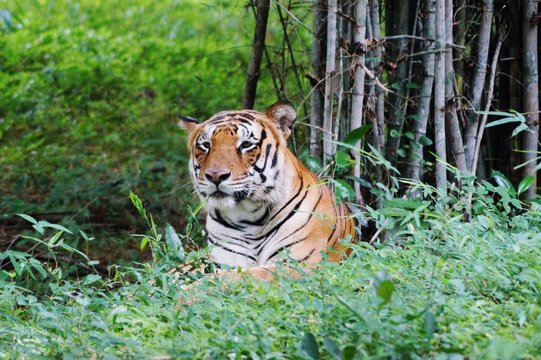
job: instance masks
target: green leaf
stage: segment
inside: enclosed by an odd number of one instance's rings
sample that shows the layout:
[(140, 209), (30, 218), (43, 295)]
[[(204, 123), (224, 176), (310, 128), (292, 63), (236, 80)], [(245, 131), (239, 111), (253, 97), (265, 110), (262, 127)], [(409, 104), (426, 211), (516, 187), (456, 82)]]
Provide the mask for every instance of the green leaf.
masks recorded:
[(48, 242), (47, 244), (49, 247), (53, 247), (57, 245), (57, 241), (59, 240), (63, 233), (62, 231), (57, 231), (51, 238)]
[(423, 326), (426, 334), (428, 338), (432, 338), (436, 330), (436, 321), (433, 313), (429, 310), (425, 313)]
[(301, 156), (301, 158), (303, 163), (311, 170), (317, 173), (321, 171), (322, 169), (321, 163), (320, 163), (319, 159), (316, 158), (312, 156), (307, 153), (306, 153)]
[(432, 140), (426, 136), (425, 135), (421, 135), (418, 140), (421, 145), (425, 146), (429, 146), (433, 144)]
[(39, 272), (43, 279), (47, 277), (47, 273), (42, 264), (37, 260), (33, 258), (31, 258), (30, 260), (29, 258), (29, 263), (32, 268)]
[(350, 360), (354, 359), (357, 352), (357, 350), (355, 346), (351, 345), (348, 345), (344, 347), (342, 353), (342, 359), (345, 360)]
[(324, 346), (327, 351), (328, 351), (330, 355), (332, 355), (335, 359), (340, 360), (342, 359), (342, 355), (339, 346), (331, 339), (327, 337), (325, 337), (323, 341)]
[(367, 181), (361, 178), (354, 176), (346, 176), (346, 178), (354, 181), (360, 184), (360, 186), (364, 187), (368, 189), (372, 189), (372, 185)]
[(353, 145), (358, 141), (365, 137), (366, 134), (370, 131), (372, 127), (372, 123), (369, 123), (355, 129), (348, 133), (344, 138), (342, 142)]
[(493, 177), (497, 184), (497, 185), (502, 187), (508, 190), (509, 195), (514, 195), (517, 193), (516, 192), (512, 184), (505, 175), (500, 172), (496, 170), (492, 170), (491, 175), (492, 179)]
[(38, 221), (31, 216), (29, 215), (17, 213), (16, 215), (20, 217), (33, 224), (38, 224)]
[(361, 321), (366, 322), (366, 321), (361, 313), (349, 302), (346, 299), (339, 295), (335, 295), (336, 299), (349, 310), (361, 320)]
[(396, 138), (400, 137), (401, 133), (398, 131), (394, 129), (392, 129), (389, 134), (391, 137)]
[(530, 176), (527, 176), (520, 182), (518, 186), (517, 195), (519, 195), (525, 191), (532, 186), (535, 180), (535, 178), (534, 177), (529, 175)]
[(507, 117), (502, 119), (490, 122), (485, 125), (485, 128), (488, 128), (504, 124), (515, 122), (520, 122), (520, 120), (518, 118), (514, 117)]
[(73, 234), (70, 230), (63, 226), (62, 225), (49, 223), (48, 221), (40, 221), (39, 224), (45, 228), (52, 228), (61, 231), (71, 234)]
[(142, 217), (146, 218), (146, 213), (142, 202), (140, 198), (134, 193), (130, 190), (130, 194), (129, 194), (131, 202), (135, 207), (139, 213)]
[(421, 201), (409, 199), (394, 198), (392, 199), (388, 199), (384, 201), (384, 207), (387, 208), (393, 208), (391, 207), (410, 210), (414, 210), (418, 208), (423, 205)]
[(512, 138), (519, 134), (520, 133), (524, 131), (528, 131), (531, 132), (531, 131), (528, 126), (524, 123), (522, 123), (516, 127), (513, 131), (510, 137)]
[(415, 82), (408, 82), (406, 86), (407, 89), (421, 89), (422, 87), (421, 85)]
[(175, 257), (181, 260), (185, 259), (185, 253), (180, 239), (172, 226), (167, 222), (165, 232), (165, 237), (169, 253)]
[(355, 160), (351, 158), (348, 154), (342, 151), (337, 151), (335, 155), (336, 164), (338, 168), (345, 170), (349, 169), (349, 168), (355, 164)]
[(145, 236), (144, 236), (141, 241), (140, 248), (142, 251), (145, 248), (149, 241), (149, 238)]
[(376, 292), (379, 297), (383, 300), (383, 304), (386, 304), (390, 302), (392, 295), (394, 291), (395, 287), (394, 283), (390, 280), (382, 280), (377, 286)]
[(335, 179), (331, 181), (333, 181), (335, 185), (335, 191), (338, 199), (353, 199), (355, 196), (355, 192), (353, 188), (345, 181), (341, 179)]
[(96, 274), (90, 274), (86, 276), (84, 280), (84, 284), (91, 284), (102, 279), (100, 275)]
[(308, 355), (311, 359), (318, 360), (320, 357), (319, 348), (316, 340), (313, 334), (309, 332), (306, 332), (303, 337), (302, 340), (302, 348)]

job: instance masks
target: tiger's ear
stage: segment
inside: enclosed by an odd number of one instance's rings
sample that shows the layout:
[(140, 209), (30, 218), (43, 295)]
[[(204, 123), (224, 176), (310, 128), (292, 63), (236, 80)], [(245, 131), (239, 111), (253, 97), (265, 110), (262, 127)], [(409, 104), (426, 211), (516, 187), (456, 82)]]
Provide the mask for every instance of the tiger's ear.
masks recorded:
[(283, 133), (285, 140), (290, 136), (292, 128), (296, 119), (296, 112), (293, 106), (290, 102), (286, 101), (279, 101), (271, 106), (266, 110), (265, 114)]
[(180, 120), (178, 124), (181, 128), (185, 130), (190, 134), (194, 131), (201, 122), (197, 119), (181, 115), (178, 116)]

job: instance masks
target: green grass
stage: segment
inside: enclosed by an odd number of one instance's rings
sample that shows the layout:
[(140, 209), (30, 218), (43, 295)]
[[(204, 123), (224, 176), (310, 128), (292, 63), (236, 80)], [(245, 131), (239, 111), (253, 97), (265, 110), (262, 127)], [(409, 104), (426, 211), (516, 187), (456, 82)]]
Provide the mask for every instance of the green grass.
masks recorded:
[[(11, 13), (12, 27), (1, 21), (0, 52), (0, 154), (0, 213), (31, 212), (77, 212), (86, 205), (92, 214), (123, 215), (129, 188), (135, 189), (153, 204), (164, 204), (159, 211), (171, 217), (182, 215), (186, 197), (178, 194), (187, 191), (183, 186), (187, 183), (185, 139), (177, 125), (176, 116), (181, 113), (203, 119), (218, 111), (240, 106), (251, 40), (252, 19), (238, 3), (220, 2), (176, 1), (158, 2), (144, 1), (7, 1), (1, 6)], [(262, 91), (261, 101), (268, 99)]]
[[(516, 200), (508, 212), (501, 209), (503, 203), (486, 194), (489, 182), (472, 189), (485, 195), (474, 195), (472, 221), (463, 221), (464, 192), (452, 192), (447, 206), (429, 200), (435, 192), (426, 186), (424, 199), (390, 199), (373, 220), (381, 224), (394, 224), (386, 230), (386, 243), (373, 246), (365, 244), (353, 245), (353, 255), (341, 264), (323, 263), (320, 268), (300, 279), (280, 278), (272, 284), (253, 280), (222, 286), (210, 280), (184, 291), (180, 286), (190, 278), (175, 279), (165, 271), (180, 260), (189, 261), (205, 253), (176, 254), (173, 258), (162, 252), (173, 235), (150, 242), (163, 260), (129, 267), (113, 267), (108, 278), (91, 272), (78, 278), (60, 276), (52, 263), (42, 263), (44, 271), (39, 273), (29, 262), (19, 261), (19, 267), (10, 273), (4, 270), (0, 298), (0, 356), (16, 358), (22, 356), (123, 358), (165, 356), (190, 359), (219, 358), (271, 358), (275, 359), (352, 358), (535, 359), (541, 351), (541, 305), (540, 301), (541, 267), (541, 205), (534, 203), (528, 211)], [(81, 264), (89, 262), (82, 257)]]

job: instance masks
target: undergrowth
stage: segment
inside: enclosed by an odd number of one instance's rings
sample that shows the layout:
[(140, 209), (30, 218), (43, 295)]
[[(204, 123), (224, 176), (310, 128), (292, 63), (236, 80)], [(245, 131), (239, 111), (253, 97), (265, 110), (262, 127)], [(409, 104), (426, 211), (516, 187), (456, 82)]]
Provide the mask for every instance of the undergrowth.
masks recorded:
[[(283, 276), (271, 283), (247, 279), (243, 282), (223, 284), (221, 280), (205, 279), (193, 284), (198, 275), (176, 276), (166, 271), (175, 265), (199, 261), (205, 257), (204, 250), (184, 252), (176, 244), (189, 241), (190, 234), (179, 236), (168, 226), (162, 235), (136, 195), (131, 199), (149, 223), (150, 231), (140, 241), (154, 248), (154, 260), (149, 263), (110, 267), (109, 277), (90, 271), (92, 260), (68, 247), (63, 249), (80, 258), (86, 273), (78, 277), (62, 275), (62, 260), (45, 262), (29, 255), (20, 258), (17, 266), (2, 272), (0, 300), (0, 356), (4, 358), (34, 357), (93, 358), (167, 357), (175, 358), (289, 359), (420, 358), (454, 359), (467, 358), (509, 359), (534, 358), (541, 352), (541, 306), (539, 302), (541, 278), (541, 206), (535, 202), (526, 206), (506, 184), (483, 183), (451, 191), (447, 202), (441, 202), (437, 190), (418, 184), (417, 196), (408, 198), (388, 197), (381, 212), (369, 211), (365, 216), (385, 228), (383, 237), (372, 245), (364, 243), (352, 245), (353, 255), (341, 264), (325, 263), (301, 279), (293, 279)], [(43, 222), (36, 230), (35, 240), (54, 254), (61, 238), (71, 236), (66, 229)], [(467, 193), (475, 189), (472, 198), (471, 221), (464, 221)], [(508, 207), (502, 201), (502, 194), (508, 195)], [(15, 255), (4, 252), (1, 259)], [(187, 289), (181, 285), (191, 283)]]

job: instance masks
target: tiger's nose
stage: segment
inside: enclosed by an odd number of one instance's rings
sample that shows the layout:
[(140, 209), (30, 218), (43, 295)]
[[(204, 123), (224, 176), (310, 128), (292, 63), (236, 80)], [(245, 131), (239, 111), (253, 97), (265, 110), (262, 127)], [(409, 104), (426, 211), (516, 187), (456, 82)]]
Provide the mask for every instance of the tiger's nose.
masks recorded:
[(212, 170), (207, 170), (205, 174), (206, 179), (207, 179), (216, 185), (218, 185), (229, 178), (231, 174), (231, 172), (224, 170), (216, 170), (210, 169)]

